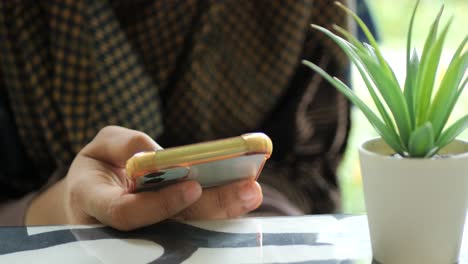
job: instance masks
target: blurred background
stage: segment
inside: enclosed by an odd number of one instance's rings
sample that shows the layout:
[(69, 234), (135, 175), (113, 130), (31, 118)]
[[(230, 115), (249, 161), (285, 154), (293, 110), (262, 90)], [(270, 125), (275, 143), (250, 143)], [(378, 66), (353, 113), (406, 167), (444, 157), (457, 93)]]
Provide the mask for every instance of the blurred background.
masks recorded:
[[(400, 81), (404, 80), (405, 66), (406, 39), (410, 17), (416, 1), (400, 0), (367, 0), (377, 31), (384, 56), (391, 65)], [(453, 16), (452, 24), (445, 43), (445, 51), (442, 57), (442, 62), (438, 73), (439, 77), (443, 73), (456, 48), (468, 33), (468, 0), (421, 0), (415, 19), (413, 34), (413, 46), (418, 50), (418, 54), (421, 54), (424, 41), (430, 26), (442, 5), (445, 4), (444, 12), (441, 21), (443, 26)], [(339, 171), (342, 195), (342, 213), (364, 213), (365, 209), (360, 171), (359, 172), (358, 148), (361, 143), (368, 138), (378, 136), (364, 117), (356, 108), (352, 112), (353, 125), (345, 157)], [(465, 89), (451, 117), (451, 121), (468, 113), (468, 94)], [(353, 69), (353, 89), (372, 106), (372, 101), (366, 91), (366, 87)], [(462, 134), (461, 138), (468, 139), (468, 130)]]

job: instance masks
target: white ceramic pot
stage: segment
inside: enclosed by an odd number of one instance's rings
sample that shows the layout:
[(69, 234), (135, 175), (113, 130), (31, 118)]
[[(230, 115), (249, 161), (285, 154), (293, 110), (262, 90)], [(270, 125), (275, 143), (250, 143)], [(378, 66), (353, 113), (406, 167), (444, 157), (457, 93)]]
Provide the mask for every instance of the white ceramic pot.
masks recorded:
[(384, 264), (449, 264), (458, 262), (468, 199), (468, 142), (457, 140), (442, 150), (440, 154), (454, 154), (450, 157), (435, 159), (417, 159), (397, 158), (390, 156), (394, 153), (380, 138), (366, 141), (359, 150), (363, 181), (365, 201), (368, 215), (369, 227), (374, 260)]

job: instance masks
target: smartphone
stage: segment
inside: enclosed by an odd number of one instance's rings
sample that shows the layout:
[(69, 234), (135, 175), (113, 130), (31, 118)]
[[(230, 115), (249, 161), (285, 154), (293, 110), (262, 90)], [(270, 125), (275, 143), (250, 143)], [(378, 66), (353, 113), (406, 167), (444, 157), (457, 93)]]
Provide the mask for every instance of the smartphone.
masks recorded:
[(129, 191), (135, 192), (158, 189), (169, 184), (185, 180), (196, 180), (205, 188), (216, 186), (224, 184), (245, 178), (250, 177), (257, 179), (266, 161), (271, 155), (273, 146), (270, 138), (263, 133), (248, 133), (241, 136), (193, 144), (154, 151), (137, 153), (126, 162), (126, 170), (128, 186)]

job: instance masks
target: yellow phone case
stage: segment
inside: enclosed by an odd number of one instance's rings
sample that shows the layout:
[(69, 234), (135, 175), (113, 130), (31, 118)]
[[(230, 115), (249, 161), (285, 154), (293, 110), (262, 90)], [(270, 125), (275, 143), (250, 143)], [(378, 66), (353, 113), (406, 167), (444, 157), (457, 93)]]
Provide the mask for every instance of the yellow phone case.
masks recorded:
[[(262, 133), (250, 133), (236, 137), (200, 143), (154, 151), (137, 153), (126, 162), (126, 170), (130, 189), (134, 191), (149, 189), (165, 185), (182, 180), (192, 179), (199, 181), (203, 187), (209, 187), (218, 185), (244, 178), (248, 176), (257, 178), (261, 171), (265, 162), (270, 156), (272, 152), (272, 143), (269, 137)], [(254, 175), (242, 175), (244, 174), (256, 174)]]

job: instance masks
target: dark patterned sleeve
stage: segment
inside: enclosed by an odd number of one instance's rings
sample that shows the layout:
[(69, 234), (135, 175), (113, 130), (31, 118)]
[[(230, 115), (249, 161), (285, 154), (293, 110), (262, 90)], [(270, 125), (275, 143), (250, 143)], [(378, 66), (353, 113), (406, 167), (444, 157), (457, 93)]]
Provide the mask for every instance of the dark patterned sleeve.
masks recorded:
[(26, 194), (36, 188), (41, 183), (25, 180), (28, 176), (34, 173), (31, 163), (27, 157), (18, 135), (16, 127), (10, 110), (8, 98), (2, 80), (2, 75), (0, 75), (0, 147), (0, 226), (23, 225), (24, 215), (27, 208), (35, 193)]
[[(349, 76), (349, 64), (346, 58), (335, 45), (319, 32), (309, 29), (301, 57), (287, 93), (271, 115), (265, 122), (263, 129), (271, 136), (274, 143), (274, 152), (271, 159), (267, 164), (259, 180), (266, 191), (264, 205), (259, 209), (267, 211), (273, 209), (281, 213), (299, 212), (308, 214), (317, 213), (330, 213), (337, 212), (340, 207), (339, 187), (337, 177), (337, 168), (344, 152), (350, 126), (349, 103), (338, 91), (322, 78), (311, 70), (300, 64), (301, 59), (308, 59), (319, 65), (328, 72), (346, 82)], [(322, 0), (316, 2), (311, 18), (311, 22), (330, 28), (332, 24), (338, 24), (346, 28), (346, 16), (329, 1)], [(275, 198), (271, 198), (270, 192)]]

